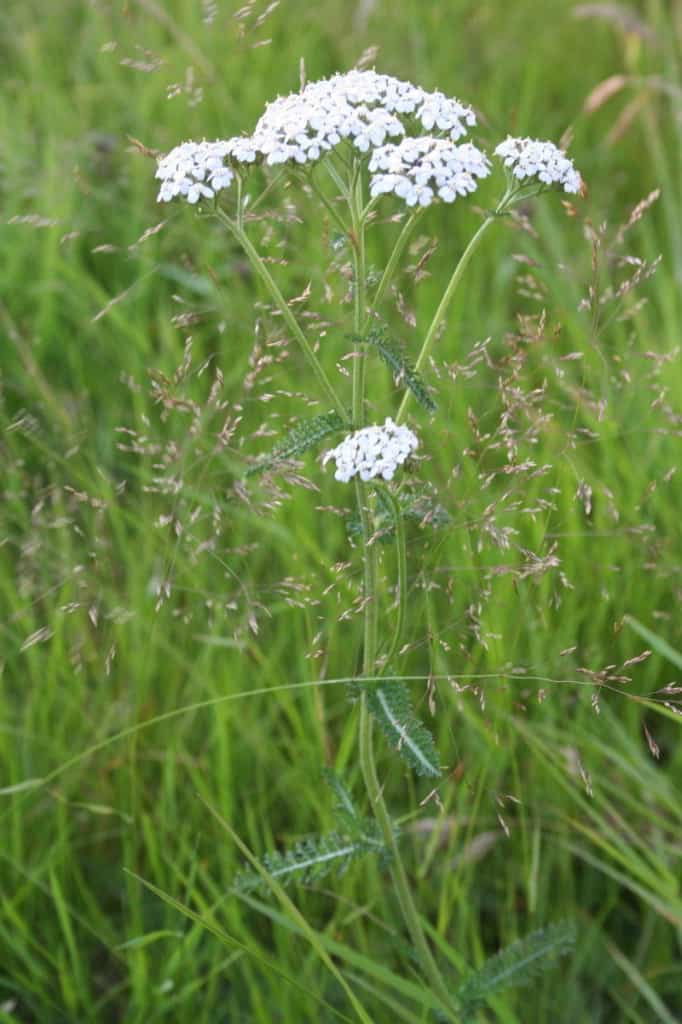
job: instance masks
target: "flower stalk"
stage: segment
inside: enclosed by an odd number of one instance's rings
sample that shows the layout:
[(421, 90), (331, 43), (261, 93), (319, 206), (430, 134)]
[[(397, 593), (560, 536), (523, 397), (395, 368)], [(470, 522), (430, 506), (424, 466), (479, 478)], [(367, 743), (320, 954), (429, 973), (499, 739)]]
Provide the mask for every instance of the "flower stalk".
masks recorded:
[[(453, 272), (425, 335), (415, 366), (415, 372), (419, 373), (429, 357), (438, 331), (446, 316), (458, 285), (470, 260), (487, 230), (496, 218), (494, 214), (487, 216), (469, 242), (462, 254)], [(400, 405), (395, 422), (400, 423), (405, 417), (407, 408), (410, 398), (411, 392), (406, 390)]]
[[(360, 704), (358, 744), (361, 770), (369, 804), (381, 831), (385, 845), (391, 856), (391, 877), (404, 922), (421, 963), (424, 974), (453, 1022), (457, 1020), (451, 998), (426, 940), (404, 866), (394, 828), (377, 774), (374, 754), (372, 717), (369, 709), (367, 692), (363, 689)], [(362, 533), (363, 585), (363, 677), (368, 680), (375, 676), (378, 650), (378, 586), (377, 545), (374, 537), (372, 508), (368, 500), (368, 486), (355, 479), (355, 491)], [(354, 200), (352, 208), (355, 242), (355, 303), (354, 318), (357, 337), (365, 320), (366, 271), (364, 253), (365, 224), (361, 214), (361, 182), (358, 177), (353, 192)], [(381, 488), (393, 510), (396, 528), (398, 555), (399, 598), (398, 615), (390, 656), (398, 649), (404, 622), (406, 591), (406, 553), (404, 529), (398, 505), (387, 488)], [(365, 373), (357, 366), (364, 367), (365, 354), (355, 359), (353, 378), (353, 421), (356, 426), (360, 424), (364, 405)]]
[[(305, 449), (344, 425), (351, 433), (322, 459), (336, 461), (335, 480), (353, 483), (361, 536), (362, 578), (362, 681), (358, 726), (359, 760), (367, 798), (391, 859), (391, 875), (398, 904), (424, 976), (448, 1020), (457, 1024), (459, 1012), (439, 969), (421, 923), (376, 768), (372, 715), (391, 738), (399, 736), (399, 750), (411, 749), (415, 769), (426, 775), (440, 775), (439, 755), (425, 728), (417, 739), (404, 704), (393, 718), (382, 718), (384, 697), (397, 698), (395, 663), (401, 651), (407, 610), (407, 558), (405, 526), (398, 496), (380, 480), (389, 482), (419, 444), (417, 436), (403, 425), (412, 392), (430, 412), (436, 408), (420, 378), (467, 267), (491, 224), (519, 200), (556, 186), (572, 194), (582, 190), (581, 177), (565, 153), (551, 143), (528, 138), (507, 138), (494, 152), (503, 161), (508, 186), (496, 208), (485, 217), (459, 257), (422, 340), (416, 363), (384, 346), (378, 350), (406, 389), (394, 422), (389, 416), (383, 425), (365, 426), (368, 344), (374, 341), (371, 324), (394, 279), (412, 232), (423, 209), (435, 202), (457, 203), (474, 192), (493, 169), (489, 155), (472, 143), (459, 141), (477, 121), (472, 108), (455, 99), (373, 71), (355, 71), (303, 85), (300, 91), (270, 102), (250, 134), (220, 140), (181, 143), (159, 161), (156, 176), (160, 181), (159, 202), (182, 197), (191, 205), (211, 200), (211, 210), (237, 241), (311, 369), (321, 393), (332, 409), (304, 429)], [(252, 206), (259, 204), (284, 174), (307, 185), (351, 245), (353, 271), (353, 318), (354, 344), (350, 409), (343, 403), (301, 325), (247, 232), (245, 183), (250, 167), (258, 165), (281, 169)], [(397, 600), (392, 638), (386, 647), (380, 643), (378, 550), (374, 501), (391, 509), (396, 543)], [(408, 210), (373, 295), (368, 297), (366, 234), (374, 210), (389, 194), (404, 202)], [(215, 200), (219, 192), (234, 187), (236, 208), (231, 216)], [(318, 167), (339, 192), (332, 202), (314, 176)], [(384, 685), (374, 693), (371, 688), (376, 682)], [(339, 213), (338, 197), (346, 207)]]
[(271, 274), (244, 229), (217, 205), (214, 213), (229, 230), (242, 247), (254, 271), (265, 286), (288, 328), (300, 347), (314, 374), (323, 393), (344, 422), (349, 423), (347, 410), (336, 392), (314, 351)]

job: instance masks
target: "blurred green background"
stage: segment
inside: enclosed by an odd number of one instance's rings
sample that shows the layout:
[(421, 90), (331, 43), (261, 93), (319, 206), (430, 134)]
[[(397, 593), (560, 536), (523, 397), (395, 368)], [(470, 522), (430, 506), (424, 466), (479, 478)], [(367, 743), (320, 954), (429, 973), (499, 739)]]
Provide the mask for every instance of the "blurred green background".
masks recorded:
[[(251, 128), (267, 100), (298, 88), (301, 58), (309, 80), (362, 63), (473, 103), (485, 144), (509, 132), (570, 141), (588, 193), (571, 206), (551, 195), (490, 235), (468, 270), (431, 371), (440, 410), (432, 422), (413, 412), (430, 459), (424, 470), (452, 521), (438, 531), (411, 531), (411, 621), (404, 671), (421, 677), (413, 693), (448, 768), (435, 800), (383, 746), (379, 765), (391, 806), (403, 821), (404, 849), (415, 894), (453, 981), (501, 946), (553, 920), (575, 919), (579, 937), (574, 955), (523, 991), (500, 995), (477, 1019), (506, 1022), (672, 1022), (682, 1016), (679, 721), (674, 684), (682, 669), (680, 512), (682, 208), (682, 6), (673, 3), (595, 4), (430, 0), (247, 4), (193, 0), (5, 0), (0, 36), (0, 381), (2, 496), (0, 527), (0, 1022), (319, 1021), (333, 1018), (317, 997), (354, 1019), (334, 978), (270, 897), (237, 898), (228, 889), (242, 858), (203, 801), (217, 809), (256, 854), (333, 827), (333, 798), (321, 783), (321, 766), (333, 766), (359, 795), (355, 710), (343, 685), (293, 686), (353, 674), (360, 642), (358, 617), (341, 618), (358, 596), (358, 563), (339, 516), (319, 510), (347, 500), (309, 455), (301, 469), (308, 489), (286, 480), (240, 489), (244, 468), (315, 396), (296, 353), (289, 354), (242, 257), (217, 225), (178, 205), (157, 207), (151, 151), (164, 152), (186, 138), (229, 136)], [(323, 941), (341, 943), (335, 958), (373, 1020), (432, 1020), (393, 990), (380, 970), (415, 976), (384, 866), (368, 859), (336, 878), (292, 889), (292, 896)], [(324, 317), (330, 366), (348, 350), (345, 261), (313, 203), (284, 192), (268, 239), (281, 288)], [(423, 280), (400, 279), (405, 313), (385, 313), (412, 347), (479, 215), (473, 204), (428, 213), (410, 258), (416, 264), (433, 235), (440, 241)], [(507, 410), (523, 459), (545, 470), (506, 477), (500, 418)], [(371, 238), (371, 261), (381, 267), (396, 226), (386, 223)], [(396, 401), (377, 363), (375, 405), (384, 416)], [(200, 916), (192, 921), (132, 876), (140, 875)], [(649, 195), (648, 210), (625, 231), (633, 209)], [(637, 273), (637, 288), (617, 288)]]

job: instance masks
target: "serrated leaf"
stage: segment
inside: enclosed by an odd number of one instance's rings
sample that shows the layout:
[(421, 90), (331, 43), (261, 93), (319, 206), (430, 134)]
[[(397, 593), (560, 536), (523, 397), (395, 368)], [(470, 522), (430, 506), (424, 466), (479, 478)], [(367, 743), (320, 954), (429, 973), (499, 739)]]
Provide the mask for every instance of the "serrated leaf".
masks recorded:
[(360, 824), (362, 820), (355, 806), (350, 793), (346, 786), (335, 772), (328, 768), (324, 768), (322, 773), (326, 782), (332, 790), (336, 798), (335, 810), (347, 823)]
[(261, 457), (259, 461), (247, 469), (247, 475), (266, 471), (289, 459), (294, 458), (315, 447), (328, 436), (345, 428), (345, 424), (337, 412), (332, 411), (305, 420), (299, 421), (269, 453)]
[(421, 376), (417, 371), (401, 345), (391, 339), (384, 330), (374, 328), (359, 341), (374, 348), (392, 372), (397, 383), (406, 387), (420, 404), (430, 412), (434, 412), (437, 407)]
[(378, 725), (388, 741), (407, 762), (422, 776), (437, 777), (441, 775), (437, 750), (432, 735), (415, 714), (412, 708), (407, 687), (399, 681), (392, 681), (382, 685), (371, 685), (366, 688), (368, 705)]
[[(270, 876), (284, 886), (292, 882), (307, 883), (321, 879), (332, 872), (342, 874), (354, 860), (367, 853), (385, 854), (385, 848), (372, 823), (366, 823), (366, 828), (354, 835), (346, 835), (336, 832), (327, 836), (309, 837), (297, 843), (288, 851), (267, 853), (262, 860), (262, 864)], [(246, 869), (236, 876), (232, 889), (243, 894), (259, 890), (268, 890), (264, 880), (255, 870)]]
[(569, 922), (561, 922), (536, 931), (510, 945), (486, 961), (482, 967), (467, 977), (457, 991), (456, 995), (465, 1021), (470, 1020), (480, 1007), (489, 998), (504, 989), (526, 985), (540, 974), (554, 966), (558, 958), (569, 953), (575, 945), (576, 937), (575, 926)]

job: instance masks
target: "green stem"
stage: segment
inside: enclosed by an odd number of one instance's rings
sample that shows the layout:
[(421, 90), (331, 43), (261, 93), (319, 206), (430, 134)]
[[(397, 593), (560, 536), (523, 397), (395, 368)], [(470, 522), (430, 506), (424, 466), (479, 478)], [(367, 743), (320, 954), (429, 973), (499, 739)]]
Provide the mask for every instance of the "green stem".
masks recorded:
[(247, 211), (250, 213), (254, 211), (269, 195), (285, 177), (285, 172), (283, 171), (270, 179), (263, 190), (249, 206)]
[(311, 175), (308, 180), (315, 194), (328, 212), (334, 222), (347, 239), (350, 235), (350, 231), (343, 219), (335, 209), (332, 203), (323, 192), (322, 188), (318, 186)]
[[(363, 778), (372, 811), (380, 827), (386, 847), (392, 855), (391, 873), (402, 915), (428, 980), (453, 1022), (457, 1020), (449, 994), (425, 938), (400, 854), (394, 828), (383, 797), (375, 766), (372, 732), (372, 720), (367, 703), (367, 693), (361, 695), (359, 729), (359, 756)], [(363, 676), (368, 679), (375, 676), (378, 642), (378, 609), (377, 546), (373, 539), (373, 517), (369, 499), (369, 488), (356, 479), (355, 491), (362, 532), (363, 582)], [(355, 285), (354, 320), (355, 335), (359, 336), (367, 319), (366, 300), (365, 225), (362, 213), (362, 179), (357, 162), (351, 175), (350, 200)], [(352, 417), (354, 429), (361, 426), (364, 410), (365, 358), (356, 356), (353, 368), (353, 396)], [(401, 592), (406, 588), (405, 559), (399, 555)], [(404, 614), (404, 601), (401, 595), (399, 618)], [(404, 550), (404, 534), (400, 535)]]
[(372, 740), (372, 719), (367, 704), (367, 696), (364, 692), (361, 697), (359, 736), (361, 770), (372, 809), (381, 831), (385, 845), (391, 854), (391, 874), (403, 918), (426, 976), (435, 994), (449, 1012), (450, 1019), (455, 1023), (458, 1019), (450, 995), (427, 943), (421, 924), (408, 879), (402, 861), (394, 828), (385, 803), (376, 770)]
[(398, 501), (388, 487), (377, 485), (385, 501), (390, 505), (394, 519), (397, 561), (398, 569), (398, 605), (393, 637), (383, 665), (383, 671), (390, 667), (392, 661), (400, 649), (406, 616), (407, 600), (407, 562), (405, 526)]
[(349, 422), (347, 411), (333, 387), (306, 337), (278, 287), (256, 249), (242, 227), (216, 206), (216, 216), (226, 225), (245, 252), (254, 270), (263, 283), (281, 314), (284, 321), (301, 348), (325, 396), (346, 424)]
[[(419, 373), (430, 354), (437, 332), (445, 317), (457, 287), (470, 259), (488, 228), (495, 221), (500, 208), (495, 213), (488, 215), (471, 239), (461, 256), (455, 268), (428, 329), (415, 365), (415, 371)], [(406, 390), (394, 422), (399, 423), (404, 419), (411, 392)]]
[[(372, 735), (372, 720), (367, 703), (367, 693), (363, 692), (360, 705), (359, 748), (361, 771), (372, 810), (381, 830), (384, 842), (391, 855), (391, 874), (403, 918), (425, 973), (435, 993), (449, 1011), (451, 1020), (457, 1020), (449, 993), (427, 943), (402, 861), (394, 828), (384, 799), (375, 764)], [(376, 575), (376, 552), (374, 544), (367, 545), (370, 522), (370, 516), (362, 501), (362, 486), (358, 483), (356, 487), (363, 528), (365, 620), (363, 660), (363, 675), (368, 678), (375, 675), (377, 644)], [(405, 619), (407, 567), (404, 526), (398, 504), (387, 488), (381, 487), (381, 491), (392, 507), (395, 519), (398, 554), (399, 601), (398, 619), (389, 655), (389, 662), (399, 646)]]
[(378, 640), (377, 573), (377, 552), (376, 543), (372, 543), (372, 525), (371, 512), (366, 503), (368, 488), (356, 479), (355, 484), (356, 499), (362, 528), (363, 550), (363, 599), (364, 603), (363, 618), (364, 622), (363, 641), (363, 675), (370, 676), (374, 675)]
[[(377, 309), (392, 279), (410, 235), (422, 211), (418, 210), (409, 214), (396, 241), (377, 288), (370, 307), (370, 313)], [(364, 328), (366, 332), (370, 317), (369, 313), (365, 322)]]
[(343, 199), (350, 204), (351, 200), (351, 195), (345, 182), (337, 170), (331, 157), (324, 161), (324, 165), (330, 177), (338, 189)]
[[(366, 289), (365, 223), (362, 217), (362, 179), (359, 169), (355, 167), (351, 189), (351, 205), (353, 258), (354, 274), (354, 331), (357, 339), (361, 336), (365, 319)], [(364, 416), (365, 367), (366, 357), (364, 352), (357, 341), (353, 362), (352, 383), (352, 419), (354, 428), (358, 429), (363, 425)]]

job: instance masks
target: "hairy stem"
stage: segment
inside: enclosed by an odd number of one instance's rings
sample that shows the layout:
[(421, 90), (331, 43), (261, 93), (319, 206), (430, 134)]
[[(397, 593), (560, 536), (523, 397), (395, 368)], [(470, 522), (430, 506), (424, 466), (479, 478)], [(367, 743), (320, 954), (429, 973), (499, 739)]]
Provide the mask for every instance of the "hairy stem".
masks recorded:
[(299, 324), (283, 296), (279, 288), (253, 244), (242, 227), (216, 206), (216, 216), (225, 224), (242, 247), (248, 258), (254, 271), (265, 286), (271, 298), (280, 312), (285, 323), (299, 345), (313, 372), (324, 395), (346, 424), (349, 420), (348, 413), (332, 385)]

